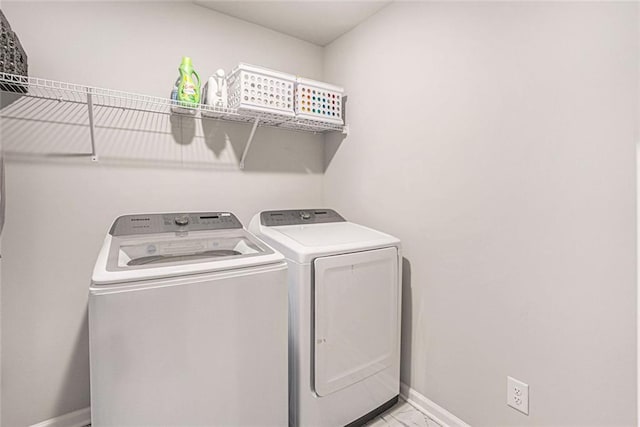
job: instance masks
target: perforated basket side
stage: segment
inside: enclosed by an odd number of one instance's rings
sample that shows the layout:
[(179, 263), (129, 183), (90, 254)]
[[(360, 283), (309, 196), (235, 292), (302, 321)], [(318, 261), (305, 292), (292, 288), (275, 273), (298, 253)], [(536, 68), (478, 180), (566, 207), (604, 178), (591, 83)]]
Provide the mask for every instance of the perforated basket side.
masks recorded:
[[(28, 70), (27, 55), (21, 44), (17, 34), (12, 30), (8, 21), (0, 10), (0, 72), (22, 76), (28, 76)], [(24, 93), (27, 91), (27, 87), (17, 84), (4, 88), (13, 92)]]
[(241, 92), (239, 77), (239, 70), (235, 69), (227, 78), (228, 90), (228, 104), (230, 108), (238, 108), (241, 100), (240, 94)]
[(298, 78), (296, 86), (296, 101), (295, 105), (296, 117), (304, 118), (328, 123), (343, 124), (343, 110), (342, 99), (344, 91), (341, 87), (336, 86), (325, 83), (302, 78)]
[(235, 108), (246, 110), (253, 110), (294, 116), (294, 78), (287, 78), (286, 74), (269, 70), (262, 70), (258, 67), (241, 64), (231, 74), (229, 78), (230, 98), (230, 105)]

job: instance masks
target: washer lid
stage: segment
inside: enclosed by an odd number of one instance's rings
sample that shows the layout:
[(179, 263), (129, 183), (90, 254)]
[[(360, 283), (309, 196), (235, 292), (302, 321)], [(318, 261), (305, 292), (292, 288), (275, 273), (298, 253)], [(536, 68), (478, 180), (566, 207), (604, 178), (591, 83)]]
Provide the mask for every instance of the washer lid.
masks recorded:
[(244, 229), (231, 231), (178, 233), (169, 233), (131, 238), (121, 238), (113, 237), (106, 267), (107, 271), (121, 271), (135, 269), (151, 268), (164, 265), (180, 265), (207, 262), (242, 257), (250, 257), (267, 253), (274, 253), (271, 249), (260, 243)]
[(400, 247), (399, 239), (384, 233), (348, 221), (302, 225), (268, 226), (261, 225), (255, 229), (257, 221), (253, 221), (251, 229), (288, 258), (300, 263), (307, 263), (319, 256), (341, 253), (345, 253), (391, 246)]
[(376, 231), (350, 222), (337, 222), (339, 223), (306, 225), (300, 226), (286, 226), (278, 227), (278, 231), (303, 246), (313, 248), (340, 245), (356, 244), (362, 242), (375, 241), (385, 237)]
[[(174, 230), (174, 223), (167, 225), (157, 219), (167, 215), (147, 215), (151, 221), (139, 221), (142, 225), (155, 223), (158, 228), (168, 227), (170, 231), (152, 233), (147, 227), (140, 229), (140, 234), (135, 234), (128, 225), (138, 223), (130, 220), (145, 216), (128, 216), (117, 218), (105, 240), (94, 269), (93, 280), (94, 285), (100, 285), (175, 276), (235, 269), (282, 262), (284, 257), (245, 230), (235, 217), (231, 227), (227, 224), (193, 224), (192, 230), (181, 224)], [(185, 217), (193, 219), (195, 214), (185, 214)], [(221, 218), (213, 218), (215, 223)]]

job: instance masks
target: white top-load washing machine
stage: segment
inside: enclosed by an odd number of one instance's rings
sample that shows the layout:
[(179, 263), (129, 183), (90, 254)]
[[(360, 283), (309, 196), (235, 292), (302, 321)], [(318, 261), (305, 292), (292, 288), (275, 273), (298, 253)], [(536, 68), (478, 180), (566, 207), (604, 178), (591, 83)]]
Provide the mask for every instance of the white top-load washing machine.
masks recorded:
[(286, 256), (289, 267), (289, 421), (291, 426), (310, 427), (334, 427), (363, 424), (396, 403), (399, 393), (401, 279), (401, 261), (400, 242), (397, 238), (345, 220), (337, 212), (327, 209), (263, 211), (252, 219), (249, 229)]
[(228, 212), (130, 215), (117, 218), (106, 237), (96, 263), (90, 288), (89, 307), (92, 427), (112, 426), (284, 426), (288, 420), (287, 379), (287, 273), (284, 257), (246, 231), (236, 217)]

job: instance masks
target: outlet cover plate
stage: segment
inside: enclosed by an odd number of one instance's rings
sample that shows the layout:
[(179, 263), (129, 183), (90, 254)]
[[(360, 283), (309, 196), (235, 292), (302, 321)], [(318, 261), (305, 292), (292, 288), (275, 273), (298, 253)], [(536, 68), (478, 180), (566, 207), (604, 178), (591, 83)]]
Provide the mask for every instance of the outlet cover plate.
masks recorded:
[(507, 379), (507, 405), (527, 415), (529, 414), (529, 385), (516, 379), (508, 376)]

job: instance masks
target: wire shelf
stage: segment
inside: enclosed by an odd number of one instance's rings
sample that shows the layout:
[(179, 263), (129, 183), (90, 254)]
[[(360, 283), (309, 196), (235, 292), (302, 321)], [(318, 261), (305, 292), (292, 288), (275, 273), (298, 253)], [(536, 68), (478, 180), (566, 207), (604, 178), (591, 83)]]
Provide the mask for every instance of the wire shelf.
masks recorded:
[(270, 113), (249, 110), (226, 108), (201, 104), (186, 106), (177, 103), (171, 99), (96, 87), (75, 84), (39, 78), (0, 73), (0, 91), (21, 94), (29, 97), (70, 103), (87, 104), (92, 103), (93, 107), (114, 108), (166, 114), (185, 114), (204, 119), (208, 118), (244, 122), (253, 122), (258, 118), (258, 126), (270, 126), (309, 132), (342, 131), (345, 126)]
[[(203, 104), (185, 105), (171, 99), (51, 80), (4, 73), (0, 73), (0, 92), (16, 94), (32, 99), (36, 102), (47, 102), (46, 109), (40, 108), (37, 120), (33, 117), (34, 109), (24, 108), (15, 110), (13, 119), (54, 123), (58, 120), (64, 122), (70, 120), (65, 115), (71, 110), (75, 111), (86, 108), (91, 146), (91, 152), (86, 154), (94, 161), (98, 161), (94, 120), (104, 116), (104, 110), (114, 111), (123, 110), (139, 112), (189, 116), (194, 118), (251, 123), (252, 128), (240, 162), (240, 169), (244, 168), (245, 160), (258, 125), (298, 131), (318, 133), (329, 131), (341, 132), (347, 134), (349, 126), (298, 117), (292, 117), (274, 112), (269, 112), (246, 109), (225, 108)], [(76, 123), (78, 118), (74, 116)]]

